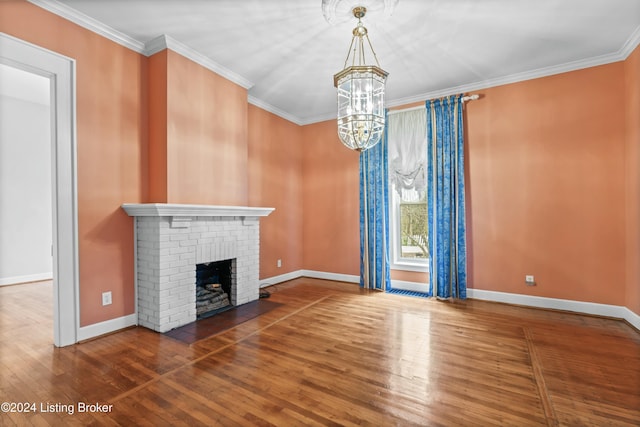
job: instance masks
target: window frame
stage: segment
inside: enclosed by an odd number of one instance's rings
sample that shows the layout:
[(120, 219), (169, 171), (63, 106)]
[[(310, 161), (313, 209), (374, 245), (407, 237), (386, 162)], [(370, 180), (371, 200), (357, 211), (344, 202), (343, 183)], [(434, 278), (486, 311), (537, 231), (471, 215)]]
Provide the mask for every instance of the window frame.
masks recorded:
[(390, 269), (415, 272), (429, 273), (429, 258), (416, 260), (411, 258), (404, 258), (400, 257), (401, 247), (400, 216), (400, 197), (393, 185), (389, 185), (390, 199), (389, 207), (390, 229), (390, 247), (391, 251), (390, 262)]

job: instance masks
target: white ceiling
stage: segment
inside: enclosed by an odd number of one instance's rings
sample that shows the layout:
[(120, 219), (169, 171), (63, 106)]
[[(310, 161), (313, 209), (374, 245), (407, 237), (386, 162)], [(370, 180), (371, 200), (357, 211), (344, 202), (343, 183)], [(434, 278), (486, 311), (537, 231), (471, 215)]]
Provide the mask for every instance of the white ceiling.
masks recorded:
[[(640, 43), (640, 0), (399, 0), (392, 15), (388, 17), (381, 13), (369, 13), (363, 20), (382, 68), (389, 72), (387, 83), (387, 105), (392, 106), (463, 91), (468, 91), (624, 59)], [(335, 0), (338, 24), (331, 25), (323, 17), (322, 0), (63, 0), (30, 0), (93, 29), (101, 27), (115, 39), (142, 49), (158, 36), (165, 35), (181, 47), (238, 77), (240, 83), (249, 88), (249, 101), (300, 124), (333, 118), (336, 108), (332, 75), (342, 69), (356, 21), (349, 13), (344, 4), (363, 5), (376, 9), (381, 0)]]

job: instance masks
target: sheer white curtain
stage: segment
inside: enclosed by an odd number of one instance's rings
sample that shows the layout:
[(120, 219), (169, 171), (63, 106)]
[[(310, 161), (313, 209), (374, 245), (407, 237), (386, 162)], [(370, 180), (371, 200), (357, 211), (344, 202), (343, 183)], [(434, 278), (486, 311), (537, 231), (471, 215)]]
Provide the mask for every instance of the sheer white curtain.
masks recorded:
[(402, 196), (402, 190), (414, 190), (420, 193), (426, 188), (426, 109), (417, 109), (395, 113), (388, 115), (388, 145), (389, 167), (389, 179), (398, 194)]

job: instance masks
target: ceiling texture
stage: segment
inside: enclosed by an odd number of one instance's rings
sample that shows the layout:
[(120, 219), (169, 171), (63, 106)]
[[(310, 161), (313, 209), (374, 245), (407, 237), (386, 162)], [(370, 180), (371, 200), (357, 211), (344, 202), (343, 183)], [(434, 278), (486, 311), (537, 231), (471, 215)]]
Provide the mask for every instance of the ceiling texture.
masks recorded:
[(493, 86), (624, 60), (640, 42), (640, 0), (61, 0), (29, 0), (36, 4), (143, 54), (148, 55), (169, 47), (248, 89), (249, 102), (299, 124), (307, 124), (335, 117), (337, 101), (332, 76), (343, 68), (356, 20), (349, 11), (355, 6), (363, 5), (370, 10), (363, 19), (381, 67), (388, 72), (386, 105), (395, 106), (456, 93), (474, 91)]

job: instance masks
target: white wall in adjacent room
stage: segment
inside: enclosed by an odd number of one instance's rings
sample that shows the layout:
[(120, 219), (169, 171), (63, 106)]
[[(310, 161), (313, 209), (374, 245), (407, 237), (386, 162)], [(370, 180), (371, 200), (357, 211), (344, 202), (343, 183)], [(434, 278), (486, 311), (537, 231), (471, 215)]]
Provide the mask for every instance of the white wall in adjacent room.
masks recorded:
[(52, 278), (52, 216), (51, 137), (50, 82), (47, 78), (0, 64), (0, 285), (48, 279)]

